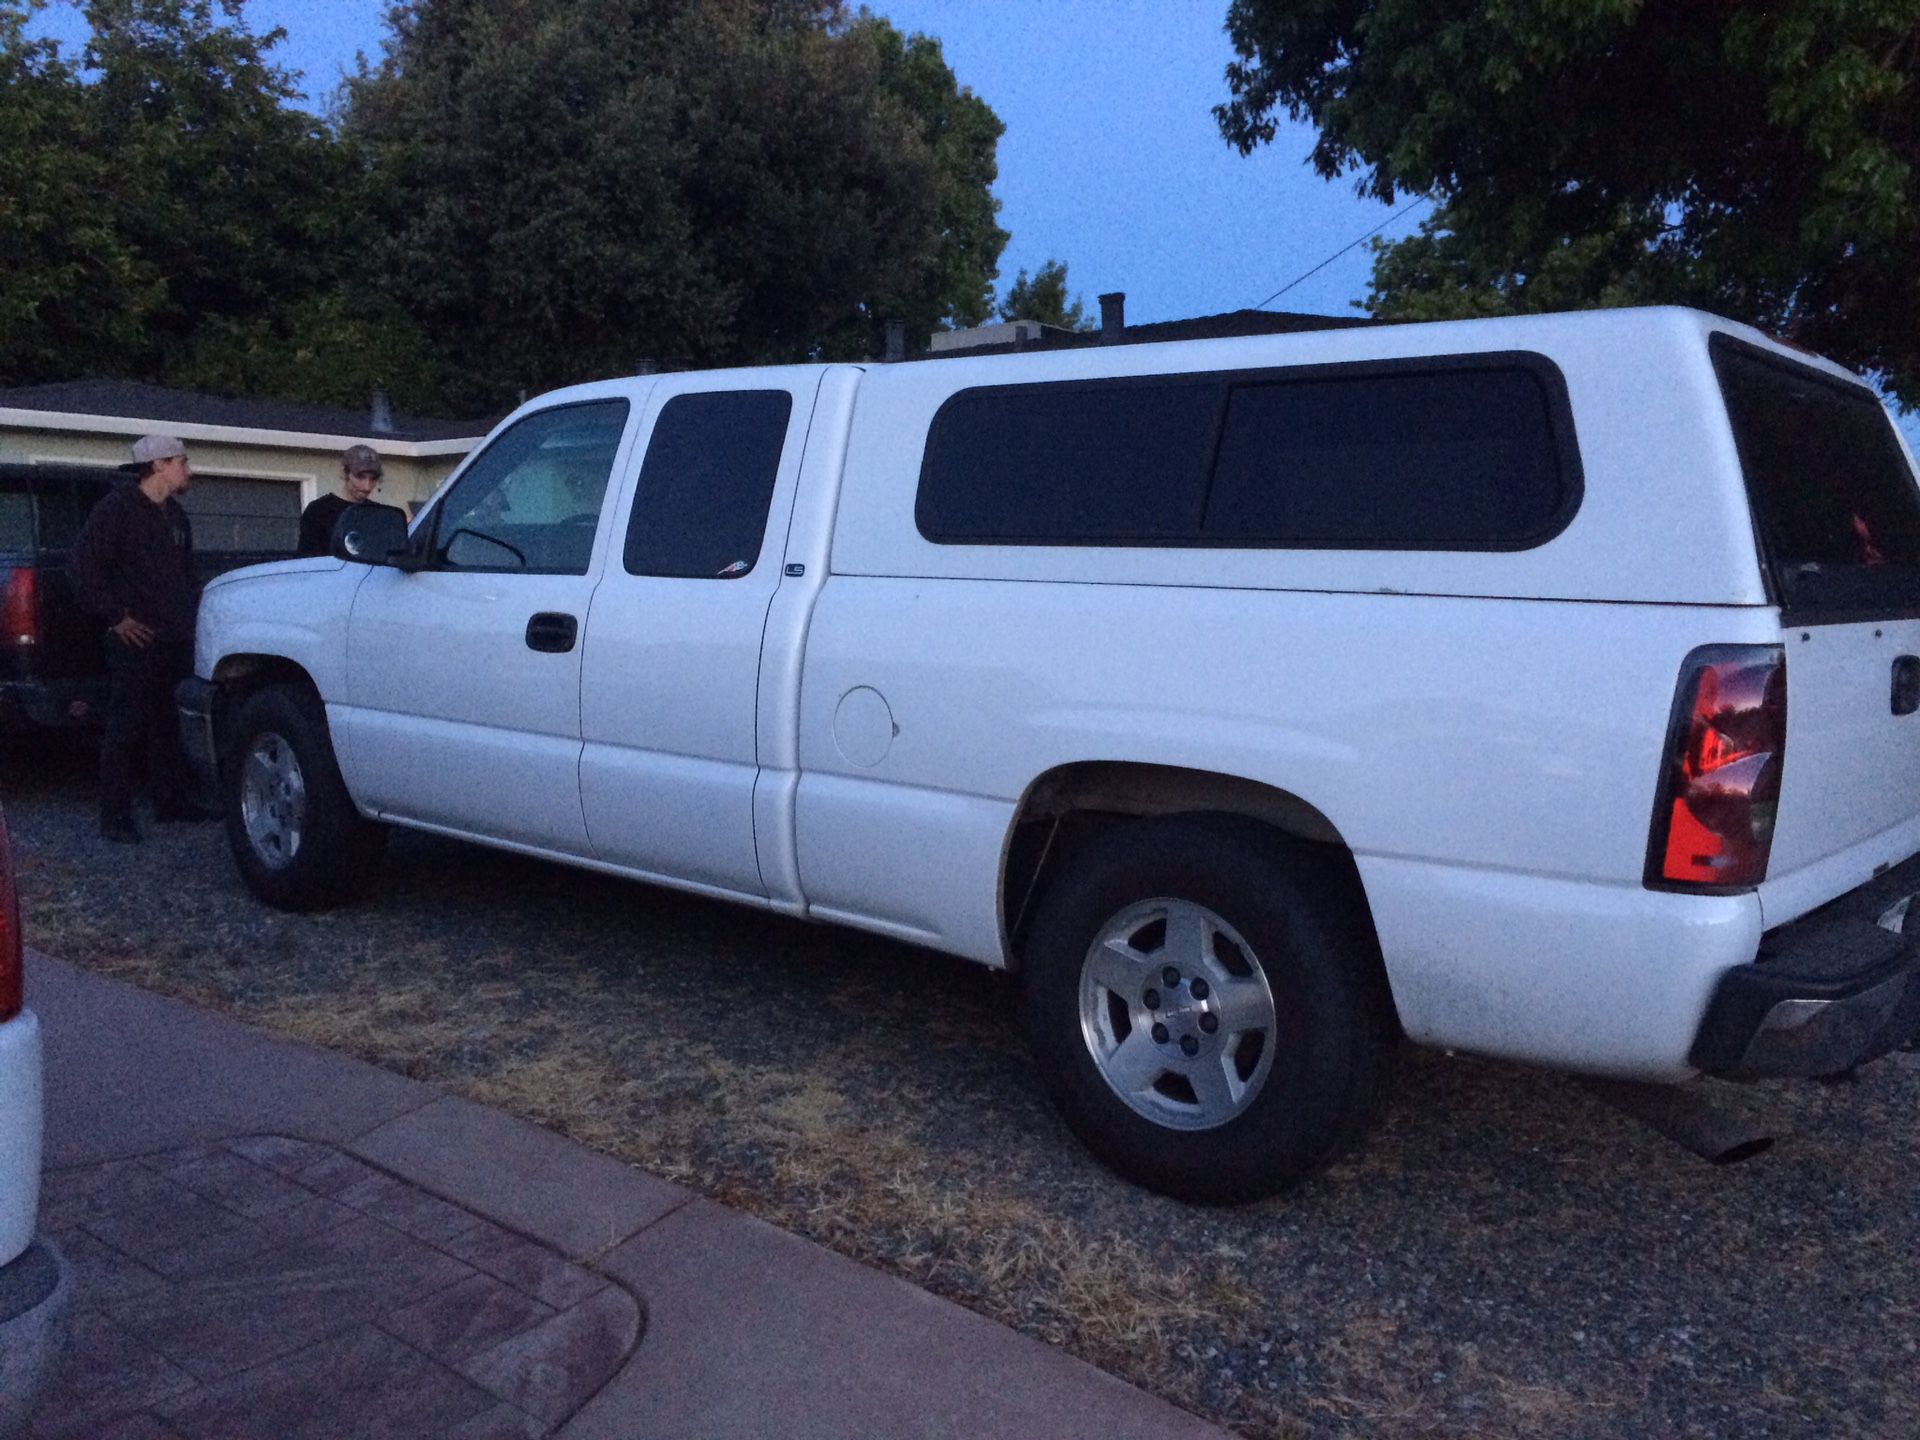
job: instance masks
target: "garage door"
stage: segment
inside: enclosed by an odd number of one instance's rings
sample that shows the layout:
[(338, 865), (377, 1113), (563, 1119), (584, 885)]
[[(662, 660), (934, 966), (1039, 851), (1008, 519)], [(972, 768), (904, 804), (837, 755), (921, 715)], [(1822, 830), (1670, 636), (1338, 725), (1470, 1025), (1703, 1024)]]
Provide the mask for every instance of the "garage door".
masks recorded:
[(254, 554), (291, 554), (297, 546), (301, 490), (293, 481), (197, 475), (180, 502), (191, 517), (195, 550), (208, 554), (243, 552)]

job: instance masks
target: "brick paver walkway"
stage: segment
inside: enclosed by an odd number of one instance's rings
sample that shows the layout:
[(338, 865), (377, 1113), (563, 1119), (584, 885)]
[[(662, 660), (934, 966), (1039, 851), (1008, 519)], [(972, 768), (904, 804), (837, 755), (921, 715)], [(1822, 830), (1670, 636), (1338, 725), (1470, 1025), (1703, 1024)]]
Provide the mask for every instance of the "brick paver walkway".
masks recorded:
[(256, 1136), (152, 1156), (50, 1172), (46, 1181), (43, 1226), (74, 1264), (77, 1289), (69, 1349), (32, 1434), (39, 1440), (338, 1440), (343, 1417), (357, 1417), (353, 1435), (486, 1440), (547, 1436), (616, 1373), (639, 1340), (642, 1313), (629, 1291), (556, 1252), (329, 1146), (272, 1136)]

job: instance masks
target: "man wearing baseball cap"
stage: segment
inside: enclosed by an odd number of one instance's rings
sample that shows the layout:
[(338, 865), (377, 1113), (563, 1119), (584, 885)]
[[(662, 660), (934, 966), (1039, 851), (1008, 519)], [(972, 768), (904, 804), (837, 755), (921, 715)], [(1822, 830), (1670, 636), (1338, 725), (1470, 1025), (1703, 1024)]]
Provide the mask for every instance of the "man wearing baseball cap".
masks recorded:
[(105, 648), (111, 682), (101, 752), (101, 834), (119, 843), (138, 843), (141, 837), (134, 815), (136, 769), (144, 752), (155, 817), (160, 821), (210, 819), (193, 801), (174, 708), (174, 689), (191, 671), (200, 586), (192, 566), (191, 524), (175, 497), (187, 489), (192, 475), (184, 444), (176, 438), (150, 434), (133, 442), (131, 463), (120, 467), (138, 475), (133, 484), (115, 487), (94, 507), (76, 540), (68, 565), (69, 582), (83, 605), (107, 624)]
[(305, 508), (300, 519), (297, 556), (323, 556), (331, 553), (333, 531), (339, 516), (351, 506), (367, 503), (382, 480), (383, 465), (379, 454), (367, 444), (354, 444), (342, 455), (342, 477), (336, 492), (319, 498)]

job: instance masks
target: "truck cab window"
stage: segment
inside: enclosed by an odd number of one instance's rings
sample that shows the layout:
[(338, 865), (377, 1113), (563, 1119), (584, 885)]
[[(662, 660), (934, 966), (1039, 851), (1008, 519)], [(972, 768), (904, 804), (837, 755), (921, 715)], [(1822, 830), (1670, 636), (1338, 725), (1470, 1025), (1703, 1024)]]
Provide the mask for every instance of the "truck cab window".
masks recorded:
[(583, 575), (589, 567), (595, 534), (616, 451), (629, 413), (628, 401), (620, 399), (561, 406), (526, 417), (504, 432), (471, 464), (438, 508), (433, 544), (440, 568)]
[(708, 392), (676, 396), (665, 403), (655, 424), (642, 470), (625, 544), (624, 567), (633, 575), (697, 578), (736, 578), (751, 572), (758, 560), (792, 406), (792, 398), (785, 390)]

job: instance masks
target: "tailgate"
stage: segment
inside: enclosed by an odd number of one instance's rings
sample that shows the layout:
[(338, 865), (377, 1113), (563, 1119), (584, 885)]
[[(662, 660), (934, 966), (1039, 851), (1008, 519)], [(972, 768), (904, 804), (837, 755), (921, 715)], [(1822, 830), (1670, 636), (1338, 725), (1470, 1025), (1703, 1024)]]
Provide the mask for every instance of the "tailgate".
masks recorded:
[(1778, 815), (1769, 871), (1775, 877), (1786, 875), (1920, 816), (1920, 713), (1896, 713), (1920, 695), (1920, 619), (1801, 627), (1787, 632), (1787, 735)]
[(1745, 477), (1761, 563), (1782, 616), (1787, 672), (1787, 739), (1769, 874), (1770, 882), (1872, 841), (1920, 818), (1920, 534), (1920, 489), (1885, 408), (1869, 388), (1721, 334), (1713, 339), (1713, 356)]

